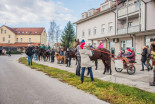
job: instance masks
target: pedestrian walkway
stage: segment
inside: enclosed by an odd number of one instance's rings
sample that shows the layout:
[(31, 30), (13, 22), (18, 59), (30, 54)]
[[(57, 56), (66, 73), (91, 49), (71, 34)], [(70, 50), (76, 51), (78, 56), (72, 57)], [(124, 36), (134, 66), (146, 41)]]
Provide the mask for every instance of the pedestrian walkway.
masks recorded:
[[(152, 82), (153, 80), (153, 71), (145, 71), (143, 72), (139, 70), (141, 70), (141, 66), (142, 65), (138, 64), (135, 65), (136, 69), (136, 73), (133, 75), (129, 75), (126, 70), (124, 70), (120, 73), (117, 73), (114, 68), (114, 64), (112, 62), (112, 75), (109, 75), (109, 73), (107, 73), (104, 75), (103, 76), (104, 67), (103, 63), (100, 61), (99, 60), (98, 69), (99, 70), (95, 70), (95, 66), (93, 66), (93, 71), (94, 77), (100, 79), (100, 80), (109, 81), (115, 83), (123, 84), (138, 88), (146, 91), (155, 93), (155, 87), (151, 86), (149, 86), (149, 82)], [(42, 61), (36, 61), (37, 63), (45, 65), (52, 67), (58, 68), (62, 70), (65, 70), (70, 72), (75, 73), (76, 69), (75, 60), (72, 60), (71, 65), (72, 63), (71, 67), (66, 67), (66, 65), (62, 64), (57, 64), (56, 60), (55, 63), (46, 62)], [(86, 73), (85, 74), (86, 76)]]

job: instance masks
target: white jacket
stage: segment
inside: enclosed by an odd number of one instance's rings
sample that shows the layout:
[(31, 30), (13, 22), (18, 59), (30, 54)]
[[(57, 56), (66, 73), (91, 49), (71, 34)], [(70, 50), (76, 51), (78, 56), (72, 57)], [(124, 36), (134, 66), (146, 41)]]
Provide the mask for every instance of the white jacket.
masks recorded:
[(81, 57), (81, 67), (92, 67), (92, 63), (89, 57), (90, 56), (92, 56), (92, 54), (91, 50), (86, 49), (86, 47), (84, 47), (84, 48), (79, 50)]

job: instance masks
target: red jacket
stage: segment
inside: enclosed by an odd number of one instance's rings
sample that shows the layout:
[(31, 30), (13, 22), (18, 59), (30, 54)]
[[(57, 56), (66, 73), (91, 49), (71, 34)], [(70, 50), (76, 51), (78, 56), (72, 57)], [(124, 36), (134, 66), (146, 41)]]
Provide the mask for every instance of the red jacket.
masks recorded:
[(130, 59), (130, 61), (136, 62), (135, 61), (135, 53), (136, 52), (132, 51), (130, 56), (126, 57)]

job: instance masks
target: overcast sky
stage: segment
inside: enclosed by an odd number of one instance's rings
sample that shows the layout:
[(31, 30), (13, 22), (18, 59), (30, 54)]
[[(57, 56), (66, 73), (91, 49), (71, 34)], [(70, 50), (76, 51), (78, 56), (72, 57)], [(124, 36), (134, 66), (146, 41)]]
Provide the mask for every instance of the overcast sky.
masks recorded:
[(60, 24), (61, 29), (63, 29), (67, 22), (70, 21), (74, 22), (81, 18), (81, 13), (82, 13), (92, 8), (97, 8), (106, 0), (0, 0), (0, 26), (4, 24), (8, 26), (15, 27), (45, 27), (48, 32), (49, 27), (49, 23), (54, 20), (56, 21), (59, 26)]

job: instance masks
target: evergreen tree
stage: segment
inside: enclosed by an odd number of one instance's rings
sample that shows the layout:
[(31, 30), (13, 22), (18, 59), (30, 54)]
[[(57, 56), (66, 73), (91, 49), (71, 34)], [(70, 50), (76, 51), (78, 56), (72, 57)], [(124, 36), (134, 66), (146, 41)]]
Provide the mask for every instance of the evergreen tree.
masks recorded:
[(69, 21), (66, 26), (63, 32), (62, 31), (61, 43), (62, 41), (61, 46), (71, 48), (73, 47), (73, 45), (75, 37), (75, 33), (74, 28), (71, 22)]

